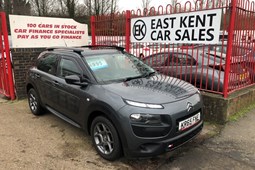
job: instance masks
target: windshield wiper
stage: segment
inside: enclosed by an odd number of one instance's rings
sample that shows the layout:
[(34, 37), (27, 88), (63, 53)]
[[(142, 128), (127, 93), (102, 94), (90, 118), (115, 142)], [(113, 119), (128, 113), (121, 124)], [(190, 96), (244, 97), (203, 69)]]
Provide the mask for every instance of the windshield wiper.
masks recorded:
[(151, 72), (137, 76), (131, 77), (127, 77), (121, 80), (125, 81), (123, 82), (129, 81), (135, 79), (148, 77), (155, 74), (157, 72)]
[(143, 78), (143, 75), (138, 75), (140, 76), (128, 77), (124, 78), (123, 80), (124, 82), (129, 81), (134, 79)]
[(141, 76), (145, 77), (149, 77), (155, 74), (157, 72), (154, 71), (152, 72), (146, 73)]

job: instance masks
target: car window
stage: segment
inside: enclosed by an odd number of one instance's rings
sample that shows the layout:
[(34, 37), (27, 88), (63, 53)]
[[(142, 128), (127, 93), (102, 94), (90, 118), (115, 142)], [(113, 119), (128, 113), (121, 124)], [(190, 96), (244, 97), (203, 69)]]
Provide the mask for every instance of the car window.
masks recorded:
[(145, 60), (145, 63), (151, 66), (160, 66), (164, 65), (166, 58), (167, 60), (167, 55), (169, 54), (162, 53), (160, 54), (156, 54), (152, 56), (151, 56)]
[(168, 60), (166, 62), (167, 65), (172, 65), (176, 66), (187, 65), (187, 66), (192, 65), (196, 65), (196, 60), (191, 56), (187, 54), (181, 53), (173, 53), (175, 54), (170, 54)]
[(60, 62), (59, 68), (60, 72), (60, 77), (64, 77), (70, 75), (76, 75), (80, 76), (81, 75), (81, 71), (80, 70), (74, 61), (63, 58), (62, 58)]
[(45, 55), (39, 58), (37, 64), (37, 68), (40, 70), (53, 75), (56, 75), (57, 68), (58, 58), (57, 60), (57, 55), (55, 54), (45, 54)]

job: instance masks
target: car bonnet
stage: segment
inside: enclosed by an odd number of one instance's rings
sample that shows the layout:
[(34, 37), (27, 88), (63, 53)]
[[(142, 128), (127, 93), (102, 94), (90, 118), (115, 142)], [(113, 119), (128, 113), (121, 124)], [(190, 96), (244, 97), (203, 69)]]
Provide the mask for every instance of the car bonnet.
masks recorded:
[(157, 75), (147, 78), (140, 78), (131, 80), (126, 82), (107, 84), (102, 86), (109, 91), (118, 95), (124, 99), (130, 100), (133, 101), (151, 103), (160, 104), (174, 102), (190, 96), (198, 92), (198, 89), (196, 88), (192, 85), (184, 81), (179, 79), (158, 74)]

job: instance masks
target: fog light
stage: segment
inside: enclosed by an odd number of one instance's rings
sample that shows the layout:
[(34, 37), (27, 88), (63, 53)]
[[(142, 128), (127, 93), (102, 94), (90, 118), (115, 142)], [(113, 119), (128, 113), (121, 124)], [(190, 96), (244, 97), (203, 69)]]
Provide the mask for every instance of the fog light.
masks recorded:
[(130, 120), (137, 120), (141, 119), (141, 114), (131, 114), (130, 118), (132, 119)]

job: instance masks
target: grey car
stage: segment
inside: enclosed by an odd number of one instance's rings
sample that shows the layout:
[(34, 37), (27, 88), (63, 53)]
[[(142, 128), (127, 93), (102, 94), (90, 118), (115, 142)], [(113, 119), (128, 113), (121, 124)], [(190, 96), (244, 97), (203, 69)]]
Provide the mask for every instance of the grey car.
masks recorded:
[[(179, 78), (186, 81), (191, 83), (197, 87), (203, 89), (211, 90), (221, 92), (223, 91), (224, 78), (225, 74), (225, 58), (226, 54), (222, 52), (216, 51), (209, 51), (207, 46), (199, 48), (199, 47), (193, 49), (168, 51), (162, 52), (146, 57), (143, 61), (147, 64), (151, 66), (156, 70), (163, 74)], [(243, 63), (238, 60), (232, 62), (230, 67), (229, 82), (229, 90), (245, 85), (251, 82), (250, 77), (250, 73)]]
[(29, 107), (34, 115), (38, 115), (43, 114), (46, 109), (62, 119), (83, 130), (92, 136), (93, 145), (99, 154), (104, 158), (108, 160), (114, 160), (118, 158), (123, 154), (129, 157), (143, 157), (154, 156), (175, 149), (193, 138), (202, 130), (203, 124), (203, 105), (200, 93), (197, 88), (190, 84), (179, 79), (159, 74), (153, 69), (132, 55), (125, 52), (123, 48), (95, 46), (90, 46), (79, 48), (49, 48), (40, 54), (36, 62), (29, 70), (27, 76), (27, 90)]

